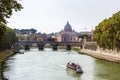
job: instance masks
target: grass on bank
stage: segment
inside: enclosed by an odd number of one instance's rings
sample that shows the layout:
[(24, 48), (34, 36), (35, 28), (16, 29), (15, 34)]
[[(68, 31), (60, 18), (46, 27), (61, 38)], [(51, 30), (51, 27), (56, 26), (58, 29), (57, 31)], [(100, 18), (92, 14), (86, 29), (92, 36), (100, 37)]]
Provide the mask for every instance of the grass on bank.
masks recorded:
[[(78, 47), (72, 47), (72, 50), (76, 51), (80, 54), (84, 54), (84, 53), (79, 51), (82, 50)], [(64, 46), (59, 46), (56, 48), (61, 49), (66, 49), (68, 47)], [(52, 46), (47, 46), (44, 48), (52, 48)]]
[(4, 61), (10, 56), (14, 54), (14, 52), (11, 48), (11, 50), (7, 50), (2, 52), (0, 52), (0, 80), (2, 80), (3, 75), (2, 72), (3, 74), (2, 69), (3, 71), (2, 66), (4, 65)]
[[(58, 49), (66, 49), (66, 46), (57, 46)], [(45, 46), (45, 48), (52, 48), (52, 46)]]
[(85, 54), (82, 52), (80, 52), (81, 49), (77, 47), (73, 47), (72, 50), (76, 51), (80, 54)]
[(9, 56), (13, 54), (13, 50), (5, 50), (7, 51), (0, 52), (0, 66), (4, 60)]

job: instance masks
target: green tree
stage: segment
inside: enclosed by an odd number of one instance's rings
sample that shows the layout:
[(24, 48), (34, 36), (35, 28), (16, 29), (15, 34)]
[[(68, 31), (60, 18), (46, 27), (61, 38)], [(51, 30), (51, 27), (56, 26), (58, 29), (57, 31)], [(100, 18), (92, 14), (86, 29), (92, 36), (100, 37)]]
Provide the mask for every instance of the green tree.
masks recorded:
[(93, 36), (95, 41), (97, 42), (98, 46), (99, 46), (104, 49), (110, 49), (114, 50), (115, 49), (119, 50), (120, 48), (120, 44), (119, 46), (120, 42), (120, 11), (114, 14), (112, 15), (114, 16), (107, 18), (109, 19), (104, 19), (100, 24), (99, 22), (98, 26), (96, 26), (94, 32), (94, 36)]
[(10, 17), (13, 13), (13, 11), (17, 11), (16, 12), (21, 10), (23, 8), (21, 4), (17, 2), (19, 1), (16, 0), (0, 0), (0, 50), (8, 49), (11, 48), (15, 41), (15, 34), (13, 30), (5, 25), (7, 23), (6, 19), (9, 18), (10, 18)]
[(15, 42), (15, 33), (12, 29), (8, 27), (4, 24), (1, 24), (4, 26), (5, 30), (3, 34), (2, 33), (2, 38), (0, 40), (0, 49), (2, 50), (11, 48)]
[(13, 13), (13, 11), (19, 11), (23, 8), (21, 4), (16, 1), (18, 0), (0, 0), (0, 24), (2, 22), (7, 23), (6, 18), (10, 18), (10, 17)]
[[(5, 31), (6, 31), (6, 26), (2, 23), (0, 23), (0, 42), (1, 42)], [(0, 44), (1, 44), (2, 43), (0, 43)]]
[(86, 34), (82, 34), (84, 35), (79, 35), (78, 38), (82, 38), (87, 37), (89, 36)]

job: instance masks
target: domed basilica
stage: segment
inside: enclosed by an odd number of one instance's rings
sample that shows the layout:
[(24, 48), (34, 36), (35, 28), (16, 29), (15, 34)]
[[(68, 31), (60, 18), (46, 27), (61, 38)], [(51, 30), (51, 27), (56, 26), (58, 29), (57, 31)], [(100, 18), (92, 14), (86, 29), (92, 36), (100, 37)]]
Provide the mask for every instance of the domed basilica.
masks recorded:
[(78, 33), (76, 31), (72, 30), (72, 28), (70, 24), (69, 23), (68, 21), (67, 23), (64, 27), (64, 29), (57, 33), (56, 33), (55, 37), (57, 40), (58, 41), (78, 41)]
[(72, 34), (70, 33), (74, 34), (77, 34), (77, 32), (71, 29), (73, 28), (71, 26), (68, 21), (67, 24), (63, 27), (65, 28), (58, 33), (63, 34)]
[(67, 32), (72, 32), (72, 28), (70, 24), (69, 23), (68, 21), (64, 28), (64, 31)]

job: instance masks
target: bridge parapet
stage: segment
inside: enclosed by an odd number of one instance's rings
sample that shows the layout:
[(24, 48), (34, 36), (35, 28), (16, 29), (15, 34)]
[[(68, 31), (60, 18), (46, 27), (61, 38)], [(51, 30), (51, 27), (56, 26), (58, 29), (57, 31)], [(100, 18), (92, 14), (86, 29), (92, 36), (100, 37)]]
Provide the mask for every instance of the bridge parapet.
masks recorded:
[(72, 46), (81, 47), (83, 46), (82, 42), (69, 42), (71, 41), (67, 42), (68, 41), (64, 42), (55, 42), (43, 41), (44, 42), (38, 41), (20, 41), (16, 43), (26, 46), (24, 45), (27, 45), (31, 46), (33, 44), (37, 44), (37, 45), (39, 48), (39, 50), (43, 50), (45, 45), (47, 44), (51, 44), (49, 45), (54, 47), (52, 48), (57, 48), (57, 46), (66, 46), (68, 49), (68, 46), (70, 50)]
[(16, 43), (23, 44), (34, 44), (32, 43), (41, 44), (47, 44), (48, 43), (53, 45), (56, 44), (59, 46), (65, 46), (69, 45), (74, 46), (81, 46), (82, 44), (82, 42), (69, 42), (71, 41), (67, 42), (68, 41), (64, 42), (54, 42), (44, 41), (40, 42), (42, 41), (20, 41)]

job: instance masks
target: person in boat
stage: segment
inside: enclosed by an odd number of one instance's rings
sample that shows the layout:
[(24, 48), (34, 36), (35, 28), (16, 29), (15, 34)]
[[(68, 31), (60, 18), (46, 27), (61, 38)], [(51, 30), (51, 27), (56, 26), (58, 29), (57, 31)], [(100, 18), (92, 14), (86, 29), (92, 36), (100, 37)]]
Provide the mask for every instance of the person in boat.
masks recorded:
[(74, 71), (75, 69), (76, 71), (76, 65), (77, 64), (73, 63), (71, 65)]
[(69, 67), (70, 63), (67, 63), (67, 67)]
[(78, 73), (83, 73), (83, 72), (80, 65), (79, 64), (71, 63), (67, 63), (67, 68), (74, 70)]
[(67, 67), (71, 66), (72, 62), (71, 61), (67, 63)]
[(76, 66), (78, 66), (74, 63), (70, 62), (68, 63), (67, 64), (67, 68), (69, 68), (75, 70), (76, 70)]

